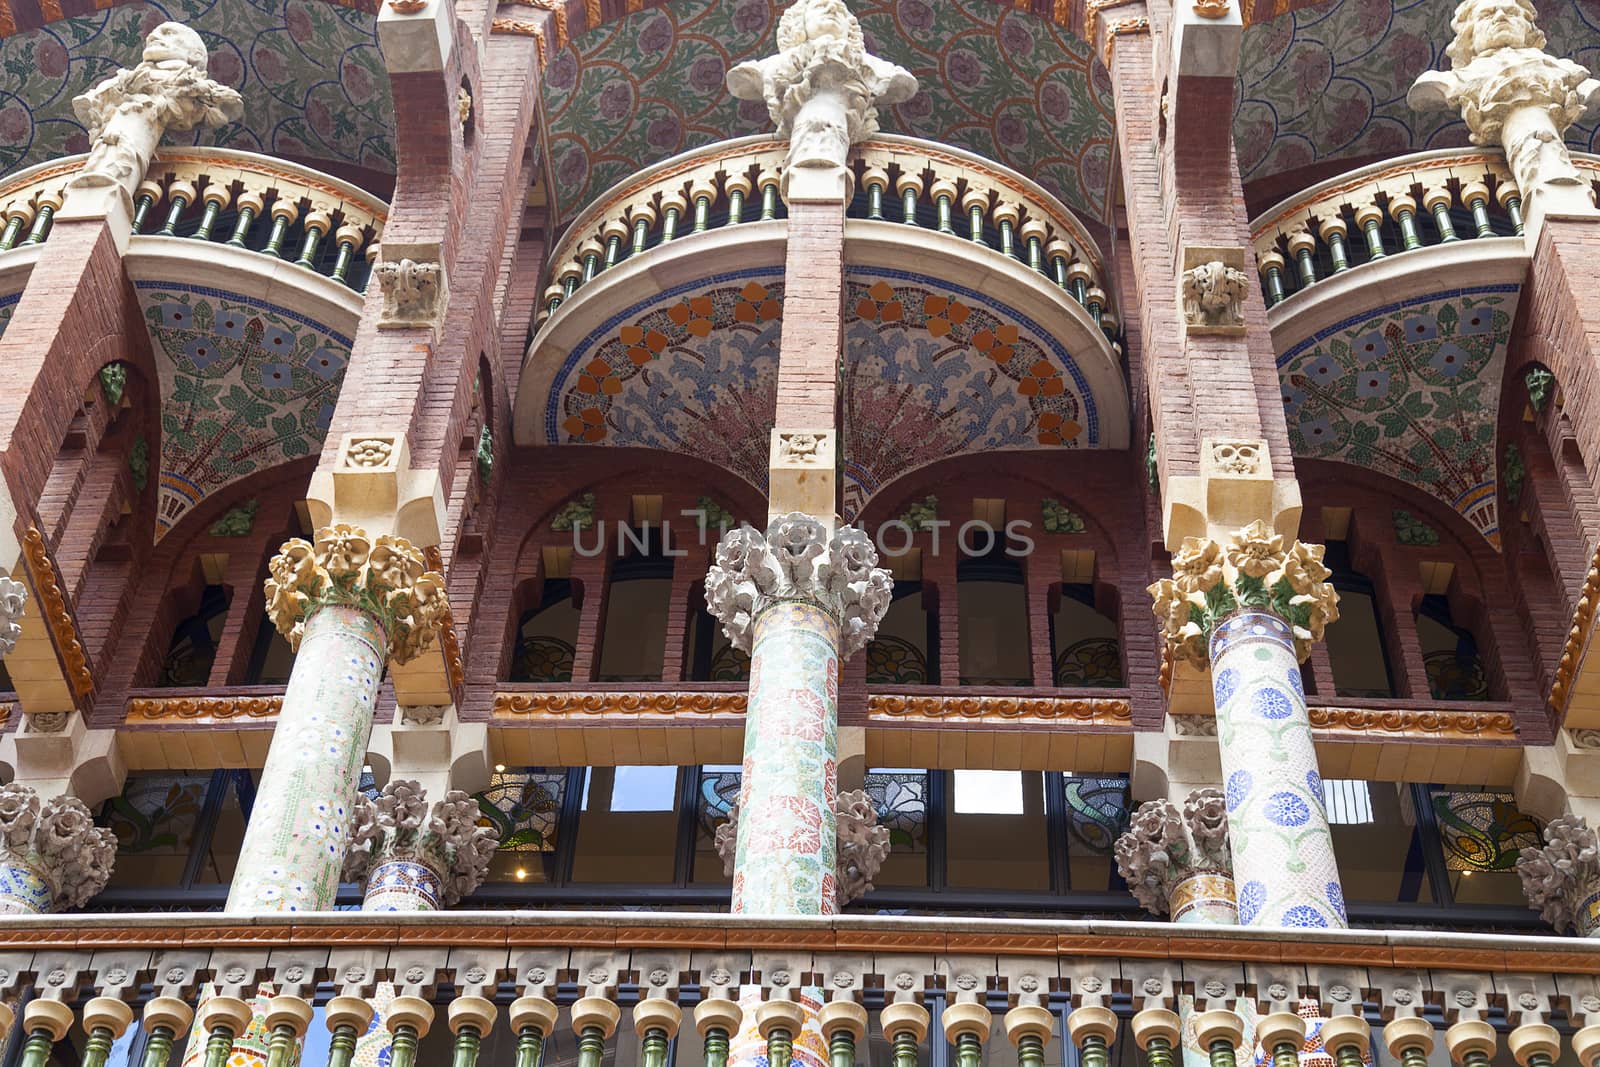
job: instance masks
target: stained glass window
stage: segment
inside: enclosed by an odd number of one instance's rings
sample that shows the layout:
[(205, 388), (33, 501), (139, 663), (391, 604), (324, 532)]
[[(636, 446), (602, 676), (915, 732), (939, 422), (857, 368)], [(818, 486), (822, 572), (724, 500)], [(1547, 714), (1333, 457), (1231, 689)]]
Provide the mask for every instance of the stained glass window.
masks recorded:
[(1542, 827), (1537, 819), (1520, 812), (1511, 793), (1484, 791), (1469, 792), (1435, 789), (1432, 798), (1447, 869), (1453, 871), (1487, 872), (1513, 870), (1521, 848), (1542, 845)]
[(566, 771), (530, 768), (497, 772), (492, 775), (489, 787), (476, 795), (480, 811), (480, 825), (494, 826), (500, 834), (500, 848), (490, 868), (489, 880), (546, 881), (551, 876), (557, 839), (557, 829), (567, 778)]
[(863, 787), (875, 807), (879, 824), (890, 830), (890, 852), (874, 883), (880, 886), (923, 887), (929, 883), (928, 854), (929, 823), (928, 816), (929, 773), (921, 769), (881, 769), (872, 769), (864, 776)]
[(1078, 777), (1069, 775), (1064, 778), (1067, 819), (1069, 834), (1069, 849), (1099, 855), (1110, 855), (1116, 840), (1126, 828), (1129, 817), (1129, 783), (1126, 777)]
[(696, 799), (696, 813), (697, 823), (694, 868), (694, 882), (700, 883), (725, 884), (728, 880), (723, 871), (723, 863), (715, 848), (715, 830), (726, 821), (732, 808), (738, 801), (741, 779), (741, 768), (737, 765), (707, 765), (701, 766)]
[(108, 801), (104, 815), (105, 824), (117, 835), (119, 855), (176, 856), (187, 858), (212, 774), (205, 772), (193, 774), (132, 775), (128, 779), (123, 794)]
[(925, 684), (929, 683), (929, 668), (923, 651), (909, 640), (892, 635), (879, 635), (866, 648), (867, 683), (892, 685)]

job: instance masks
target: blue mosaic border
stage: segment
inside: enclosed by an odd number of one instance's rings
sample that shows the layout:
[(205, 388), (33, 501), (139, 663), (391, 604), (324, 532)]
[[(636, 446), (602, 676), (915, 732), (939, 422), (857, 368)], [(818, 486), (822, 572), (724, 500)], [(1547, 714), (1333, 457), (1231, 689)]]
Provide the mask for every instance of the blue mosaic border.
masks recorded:
[(1308, 348), (1335, 334), (1377, 318), (1424, 302), (1483, 294), (1520, 294), (1522, 288), (1521, 284), (1501, 284), (1440, 291), (1421, 295), (1380, 307), (1349, 317), (1322, 329), (1288, 349), (1277, 359), (1276, 367), (1281, 368)]
[(353, 341), (324, 324), (292, 310), (232, 291), (183, 283), (156, 281), (137, 281), (134, 286), (139, 290), (161, 289), (226, 300), (263, 309), (319, 331), (347, 348), (353, 347)]

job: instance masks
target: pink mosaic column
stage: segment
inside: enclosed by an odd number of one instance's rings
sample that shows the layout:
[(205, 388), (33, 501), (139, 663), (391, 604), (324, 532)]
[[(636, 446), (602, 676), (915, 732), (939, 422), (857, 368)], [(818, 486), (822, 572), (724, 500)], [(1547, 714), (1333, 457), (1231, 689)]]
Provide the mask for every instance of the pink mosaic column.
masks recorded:
[(351, 835), (351, 819), (377, 695), (387, 659), (403, 663), (427, 646), (447, 615), (442, 576), (425, 570), (420, 552), (403, 539), (384, 536), (372, 539), (356, 527), (338, 525), (320, 530), (314, 543), (292, 538), (271, 562), (265, 587), (268, 614), (298, 651), (243, 843), (226, 907), (229, 912), (257, 913), (332, 909)]
[(752, 657), (732, 896), (734, 914), (785, 915), (834, 914), (838, 909), (837, 843), (835, 818), (837, 705), (840, 662), (866, 646), (888, 606), (893, 585), (865, 534), (846, 527), (830, 538), (822, 521), (798, 512), (773, 520), (764, 536), (746, 525), (724, 536), (705, 584), (708, 609), (721, 620), (730, 640)]

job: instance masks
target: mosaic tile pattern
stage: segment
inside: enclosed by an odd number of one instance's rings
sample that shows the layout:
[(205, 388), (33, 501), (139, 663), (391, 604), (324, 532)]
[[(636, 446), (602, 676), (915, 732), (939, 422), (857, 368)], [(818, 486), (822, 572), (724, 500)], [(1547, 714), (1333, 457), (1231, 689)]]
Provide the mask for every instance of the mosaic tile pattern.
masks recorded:
[[(844, 399), (844, 513), (848, 522), (881, 487), (905, 472), (950, 456), (994, 450), (1099, 447), (1103, 442), (1102, 410), (1073, 354), (1040, 324), (983, 294), (916, 273), (859, 266), (847, 275)], [(759, 488), (765, 487), (782, 317), (782, 277), (777, 268), (761, 268), (684, 284), (621, 311), (573, 347), (557, 374), (544, 411), (547, 441), (645, 447), (687, 453), (723, 466)]]
[[(1452, 36), (1448, 25), (1456, 0), (1330, 0), (1246, 29), (1235, 105), (1234, 132), (1241, 173), (1246, 180), (1286, 172), (1326, 160), (1390, 155), (1467, 145), (1467, 132), (1459, 116), (1445, 111), (1416, 113), (1405, 102), (1405, 94), (1420, 72), (1449, 66), (1444, 50)], [(1548, 51), (1594, 67), (1600, 62), (1600, 8), (1590, 0), (1542, 0), (1539, 22), (1549, 37)], [(1600, 122), (1593, 116), (1568, 130), (1567, 142), (1582, 151), (1600, 150)]]
[(348, 820), (370, 734), (373, 710), (384, 667), (386, 640), (382, 626), (370, 615), (349, 607), (325, 606), (309, 616), (261, 778), (261, 786), (247, 828), (226, 909), (230, 912), (259, 913), (332, 909), (349, 834)]
[[(236, 1036), (225, 1067), (266, 1067), (271, 1034), (266, 1025), (266, 1017), (270, 1001), (274, 993), (273, 986), (265, 984), (259, 986), (256, 994), (245, 999), (254, 1013), (245, 1033)], [(205, 1061), (208, 1035), (200, 1026), (201, 1011), (197, 1010), (185, 1046), (181, 1067), (200, 1067)], [(197, 1009), (217, 993), (214, 983), (205, 983), (201, 988)], [(290, 1062), (298, 1062), (302, 1042), (296, 1042), (291, 1051)]]
[(210, 52), (210, 77), (239, 91), (246, 102), (243, 120), (216, 129), (171, 135), (174, 143), (220, 146), (306, 160), (340, 161), (385, 173), (395, 172), (391, 95), (376, 40), (374, 16), (318, 0), (251, 0), (247, 3), (224, 3), (220, 0), (165, 0), (127, 4), (0, 39), (0, 175), (60, 156), (87, 151), (87, 134), (72, 112), (71, 100), (120, 67), (136, 65), (145, 35), (162, 21), (180, 21), (199, 31)]
[(1492, 546), (1499, 546), (1494, 448), (1499, 394), (1518, 291), (1517, 286), (1486, 286), (1427, 295), (1376, 309), (1339, 322), (1284, 350), (1277, 362), (1293, 452), (1296, 456), (1339, 460), (1378, 471), (1426, 491), (1461, 514)]
[(439, 910), (442, 887), (440, 876), (424, 864), (401, 860), (393, 860), (374, 867), (369, 876), (361, 910), (371, 912), (410, 912)]
[(18, 862), (0, 862), (0, 914), (45, 914), (51, 911), (52, 894), (49, 886), (38, 872), (31, 867)]
[(1289, 626), (1271, 613), (1243, 611), (1222, 622), (1211, 637), (1210, 658), (1240, 924), (1247, 926), (1344, 928), (1348, 921), (1328, 823), (1299, 667)]
[(158, 540), (208, 495), (249, 474), (319, 451), (327, 431), (350, 355), (351, 339), (288, 309), (210, 289), (167, 282), (138, 282), (138, 293), (157, 362), (162, 392), (162, 433), (157, 520)]
[[(831, 1062), (826, 1041), (820, 1029), (819, 1016), (824, 1000), (822, 988), (814, 986), (800, 986), (795, 991), (795, 1000), (804, 1009), (805, 1019), (799, 1034), (794, 1036), (790, 1067), (828, 1067)], [(730, 1041), (727, 1062), (734, 1067), (769, 1067), (766, 1041), (761, 1037), (756, 1025), (756, 1011), (762, 1000), (760, 986), (742, 986), (737, 999), (743, 1012), (740, 1030)]]
[(835, 619), (816, 604), (788, 600), (769, 608), (755, 620), (740, 794), (740, 813), (731, 912), (752, 915), (817, 915), (837, 912), (835, 803), (839, 625)]
[[(918, 96), (881, 114), (883, 130), (950, 143), (1001, 162), (1035, 179), (1073, 208), (1097, 219), (1105, 215), (1114, 124), (1109, 81), (1082, 41), (1037, 17), (988, 0), (860, 0), (852, 5), (872, 52), (911, 71), (922, 85)], [(724, 89), (724, 73), (735, 63), (772, 54), (780, 5), (776, 0), (674, 0), (581, 35), (551, 59), (543, 84), (553, 196), (558, 217), (567, 219), (611, 185), (650, 163), (713, 141), (773, 131), (763, 103), (736, 101)]]

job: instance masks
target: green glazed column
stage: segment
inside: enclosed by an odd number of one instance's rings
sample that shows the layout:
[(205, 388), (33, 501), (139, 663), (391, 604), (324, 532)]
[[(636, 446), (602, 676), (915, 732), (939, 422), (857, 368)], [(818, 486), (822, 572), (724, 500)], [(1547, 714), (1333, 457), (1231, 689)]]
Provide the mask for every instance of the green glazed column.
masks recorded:
[(245, 1033), (254, 1017), (254, 1010), (251, 1004), (234, 996), (213, 995), (204, 999), (197, 1014), (197, 1023), (200, 1032), (207, 1035), (205, 1050), (204, 1067), (226, 1067), (236, 1039)]
[(1445, 1036), (1445, 1043), (1452, 1062), (1459, 1067), (1488, 1067), (1497, 1050), (1497, 1035), (1492, 1025), (1482, 1020), (1461, 1020), (1447, 1029)]
[(340, 996), (330, 1000), (325, 1009), (325, 1022), (331, 1035), (328, 1067), (350, 1067), (359, 1037), (366, 1033), (371, 1024), (374, 1013), (374, 1007), (362, 997)]
[(558, 1013), (556, 1005), (545, 997), (525, 996), (513, 1001), (508, 1012), (510, 1026), (517, 1039), (515, 1054), (515, 1067), (539, 1067), (544, 1041), (553, 1030)]
[(868, 1022), (867, 1012), (863, 1006), (852, 1000), (837, 1000), (825, 1004), (818, 1013), (819, 1029), (828, 1048), (830, 1067), (856, 1067), (856, 1049), (866, 1037)]
[(801, 1004), (785, 1000), (773, 1000), (761, 1003), (756, 1010), (756, 1030), (767, 1045), (768, 1067), (790, 1067), (793, 1042), (804, 1026), (806, 1014)]
[(1360, 1015), (1338, 1015), (1321, 1022), (1320, 1036), (1328, 1053), (1334, 1057), (1336, 1067), (1362, 1067), (1369, 1057), (1371, 1042), (1370, 1027)]
[(573, 1004), (571, 1011), (571, 1026), (577, 1037), (577, 1067), (600, 1067), (606, 1041), (615, 1033), (620, 1017), (620, 1009), (615, 1003), (603, 997), (588, 996), (580, 999)]
[(184, 1001), (174, 997), (159, 996), (147, 1002), (143, 1012), (142, 1025), (148, 1036), (141, 1067), (165, 1067), (170, 1057), (174, 1040), (179, 1033), (186, 1032), (193, 1022), (194, 1012)]
[[(1295, 1012), (1284, 1011), (1271, 1013), (1261, 1018), (1257, 1024), (1257, 1043), (1268, 1055), (1272, 1067), (1299, 1067), (1299, 1056), (1306, 1036), (1306, 1021)], [(1328, 1045), (1329, 1052), (1334, 1051)]]
[(133, 1010), (119, 999), (110, 997), (96, 997), (86, 1003), (83, 1010), (83, 1026), (87, 1036), (82, 1059), (81, 1067), (104, 1067), (112, 1044), (124, 1034), (133, 1020)]
[(1174, 1067), (1175, 1053), (1181, 1038), (1181, 1026), (1179, 1016), (1173, 1011), (1163, 1008), (1150, 1008), (1137, 1013), (1130, 1022), (1130, 1028), (1136, 1044), (1143, 1052), (1145, 1067)]
[(652, 997), (640, 1001), (635, 1007), (632, 1015), (635, 1031), (641, 1043), (640, 1058), (640, 1067), (666, 1067), (669, 1045), (677, 1033), (682, 1021), (682, 1011), (673, 1001), (662, 997)]
[(59, 1001), (40, 997), (32, 1001), (25, 1007), (23, 1015), (23, 1028), (27, 1036), (20, 1063), (22, 1067), (44, 1067), (49, 1060), (55, 1043), (63, 1039), (71, 1028), (74, 1020), (70, 1007)]
[(271, 560), (265, 588), (268, 615), (297, 651), (227, 902), (228, 912), (256, 913), (327, 910), (333, 906), (348, 845), (360, 771), (366, 754), (377, 695), (387, 661), (404, 664), (429, 645), (448, 614), (443, 577), (426, 569), (421, 552), (401, 537), (370, 537), (358, 527), (342, 524), (319, 530), (314, 544), (295, 537)]
[(470, 995), (454, 998), (447, 1011), (447, 1022), (454, 1037), (452, 1067), (476, 1067), (482, 1038), (490, 1032), (497, 1016), (497, 1009), (493, 1002), (483, 997)]
[(739, 1033), (743, 1019), (743, 1010), (737, 1002), (727, 998), (711, 998), (702, 1001), (695, 1007), (693, 1017), (696, 1030), (703, 1043), (703, 1067), (727, 1067), (730, 1043), (733, 1036)]
[[(1508, 1037), (1508, 1046), (1520, 1067), (1551, 1067), (1560, 1054), (1560, 1034), (1551, 1026), (1545, 1023), (1526, 1023), (1513, 1030)], [(1575, 1050), (1578, 1044), (1574, 1041)]]
[(431, 1028), (435, 1013), (432, 1005), (422, 998), (413, 996), (399, 996), (392, 1000), (385, 1013), (384, 1024), (391, 1037), (390, 1053), (390, 1067), (414, 1067), (418, 1044)]
[(294, 1067), (298, 1059), (301, 1043), (314, 1013), (311, 1005), (303, 998), (293, 995), (279, 995), (269, 1000), (265, 1017), (265, 1025), (269, 1035), (267, 1067)]
[(1044, 1049), (1053, 1034), (1054, 1014), (1040, 1005), (1022, 1005), (1010, 1010), (1003, 1019), (1008, 1039), (1015, 1046), (1018, 1067), (1043, 1067)]
[(1070, 1039), (1079, 1050), (1082, 1067), (1110, 1067), (1110, 1047), (1115, 1038), (1117, 1026), (1117, 1018), (1114, 1012), (1102, 1005), (1082, 1005), (1068, 1015), (1067, 1024)]
[(1213, 1010), (1201, 1013), (1195, 1017), (1195, 1029), (1197, 1042), (1207, 1053), (1211, 1067), (1237, 1067), (1237, 1049), (1242, 1045), (1244, 1033), (1244, 1022), (1236, 1012), (1229, 1010)]
[[(982, 1067), (983, 1046), (993, 1027), (993, 1016), (982, 1004), (958, 1002), (946, 1008), (941, 1017), (946, 1040), (954, 1047), (956, 1067)], [(1086, 1063), (1084, 1067), (1106, 1067), (1106, 1064), (1090, 1065)]]
[(890, 1043), (893, 1067), (918, 1067), (918, 1047), (925, 1037), (930, 1023), (930, 1014), (924, 1006), (913, 1001), (889, 1003), (880, 1012), (880, 1024), (886, 1040)]

